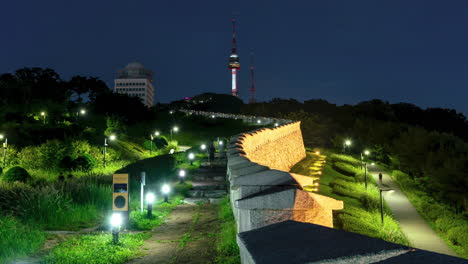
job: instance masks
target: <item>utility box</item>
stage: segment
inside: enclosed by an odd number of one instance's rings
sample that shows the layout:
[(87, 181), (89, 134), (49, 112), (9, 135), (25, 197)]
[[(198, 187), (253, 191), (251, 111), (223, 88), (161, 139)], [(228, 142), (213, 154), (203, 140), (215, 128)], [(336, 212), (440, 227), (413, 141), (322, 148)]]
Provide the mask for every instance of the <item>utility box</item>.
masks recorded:
[(112, 210), (115, 211), (124, 211), (128, 212), (129, 208), (129, 175), (127, 174), (113, 174), (113, 197)]

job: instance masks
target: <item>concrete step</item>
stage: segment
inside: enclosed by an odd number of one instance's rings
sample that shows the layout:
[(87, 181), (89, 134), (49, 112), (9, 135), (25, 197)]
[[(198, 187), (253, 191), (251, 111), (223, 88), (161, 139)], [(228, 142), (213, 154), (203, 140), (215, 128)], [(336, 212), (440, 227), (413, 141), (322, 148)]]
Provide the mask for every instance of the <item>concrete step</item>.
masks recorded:
[(187, 196), (190, 198), (222, 198), (227, 195), (227, 190), (196, 190), (192, 189), (188, 191)]
[(202, 203), (202, 204), (211, 202), (209, 198), (185, 198), (184, 201), (185, 204), (195, 205), (198, 204)]
[(227, 189), (227, 183), (223, 181), (201, 181), (199, 182), (193, 182), (192, 185), (193, 185), (192, 190), (223, 190)]

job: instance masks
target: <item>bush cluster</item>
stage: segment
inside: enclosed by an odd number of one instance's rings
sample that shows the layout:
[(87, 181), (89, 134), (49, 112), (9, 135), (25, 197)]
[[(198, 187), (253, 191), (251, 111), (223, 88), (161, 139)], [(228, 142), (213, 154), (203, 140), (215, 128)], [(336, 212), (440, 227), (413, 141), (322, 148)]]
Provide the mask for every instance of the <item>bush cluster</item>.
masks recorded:
[(11, 168), (10, 168), (2, 177), (4, 181), (9, 182), (27, 182), (31, 177), (29, 173), (24, 169), (22, 167), (16, 166)]
[(359, 168), (347, 163), (341, 162), (334, 162), (333, 164), (333, 168), (337, 171), (345, 175), (350, 176), (355, 176), (360, 170)]
[(91, 170), (97, 166), (97, 162), (95, 158), (92, 156), (88, 154), (84, 154), (74, 159), (71, 157), (67, 155), (61, 159), (59, 166), (61, 169), (70, 171), (73, 170), (89, 171)]
[(331, 154), (330, 157), (331, 161), (334, 162), (340, 162), (349, 164), (355, 167), (357, 167), (361, 165), (360, 161), (352, 157), (352, 156), (340, 154)]

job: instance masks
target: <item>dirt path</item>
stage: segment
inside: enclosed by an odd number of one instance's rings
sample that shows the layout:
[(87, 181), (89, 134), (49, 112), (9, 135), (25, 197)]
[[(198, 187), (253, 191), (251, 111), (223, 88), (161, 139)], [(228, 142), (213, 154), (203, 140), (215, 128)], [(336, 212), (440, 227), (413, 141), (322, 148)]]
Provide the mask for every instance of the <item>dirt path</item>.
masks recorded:
[(174, 209), (168, 217), (165, 223), (154, 230), (152, 237), (147, 240), (141, 248), (141, 253), (143, 256), (127, 262), (133, 264), (168, 263), (187, 264), (191, 263), (195, 264), (200, 263), (207, 264), (213, 262), (215, 239), (215, 234), (217, 227), (217, 206), (209, 204), (202, 205), (181, 205)]
[[(437, 235), (417, 211), (397, 185), (388, 174), (376, 165), (369, 165), (369, 171), (372, 175), (379, 186), (379, 188), (386, 189), (393, 189), (393, 192), (384, 192), (383, 196), (386, 202), (392, 211), (403, 232), (407, 237), (413, 247), (448, 255), (457, 256), (455, 252)], [(378, 177), (378, 172), (382, 172), (383, 178), (382, 183), (379, 182)]]

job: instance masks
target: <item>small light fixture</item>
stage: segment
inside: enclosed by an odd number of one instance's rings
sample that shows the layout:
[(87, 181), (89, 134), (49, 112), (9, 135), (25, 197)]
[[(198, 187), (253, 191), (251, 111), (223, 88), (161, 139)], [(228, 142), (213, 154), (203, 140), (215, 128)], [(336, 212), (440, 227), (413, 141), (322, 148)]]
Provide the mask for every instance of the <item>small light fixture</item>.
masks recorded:
[(86, 114), (86, 110), (82, 109), (80, 111), (81, 115), (82, 115)]
[(110, 135), (109, 139), (111, 140), (115, 140), (116, 138), (116, 136), (114, 135)]
[(201, 145), (201, 150), (206, 150), (206, 145), (204, 144)]
[(113, 244), (118, 244), (119, 242), (119, 234), (122, 223), (122, 215), (119, 213), (113, 213), (111, 217), (110, 223), (112, 228)]
[(152, 206), (155, 200), (155, 195), (152, 193), (147, 193), (146, 197), (147, 207), (148, 214), (148, 218), (152, 218), (153, 214), (152, 216)]
[(170, 191), (170, 188), (168, 184), (165, 184), (163, 185), (161, 190), (164, 196), (164, 202), (168, 203), (168, 195)]
[(160, 136), (160, 132), (159, 131), (155, 131), (154, 135), (155, 133), (155, 136)]
[(179, 173), (180, 183), (184, 183), (186, 174), (186, 171), (184, 170), (180, 170)]
[(190, 161), (190, 165), (193, 165), (193, 161), (195, 157), (194, 153), (190, 153), (189, 152), (188, 157)]

